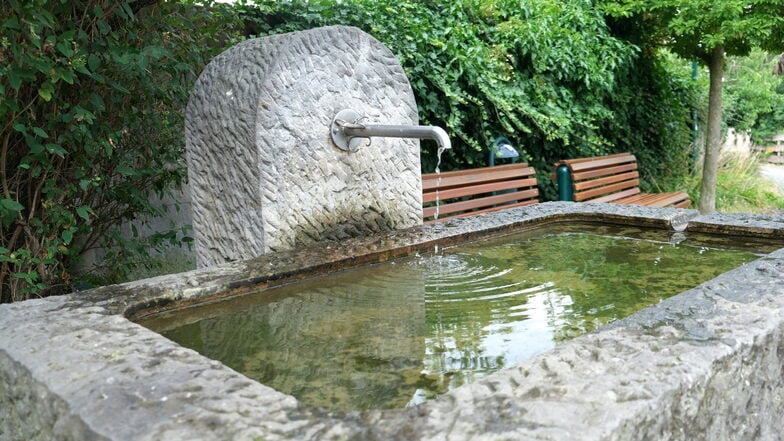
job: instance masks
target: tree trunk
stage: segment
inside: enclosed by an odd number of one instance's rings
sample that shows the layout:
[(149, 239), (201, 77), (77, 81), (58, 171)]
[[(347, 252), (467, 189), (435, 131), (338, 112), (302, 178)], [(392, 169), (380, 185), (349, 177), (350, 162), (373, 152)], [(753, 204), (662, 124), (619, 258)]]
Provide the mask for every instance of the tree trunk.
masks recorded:
[(724, 66), (724, 46), (717, 46), (710, 54), (708, 63), (710, 78), (709, 101), (706, 143), (704, 156), (703, 175), (700, 195), (699, 208), (700, 214), (708, 214), (716, 211), (716, 194), (717, 174), (721, 142), (722, 100), (722, 81)]

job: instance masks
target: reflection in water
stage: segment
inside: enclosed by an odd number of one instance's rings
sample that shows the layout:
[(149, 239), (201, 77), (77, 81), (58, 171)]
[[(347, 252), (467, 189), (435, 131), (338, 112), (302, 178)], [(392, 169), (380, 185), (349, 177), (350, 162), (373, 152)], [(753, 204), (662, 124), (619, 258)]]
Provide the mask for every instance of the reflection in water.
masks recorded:
[(335, 274), (213, 305), (167, 314), (143, 323), (185, 346), (190, 347), (280, 391), (296, 396), (307, 404), (342, 410), (403, 407), (416, 404), (552, 348), (558, 341), (591, 331), (607, 321), (615, 320), (756, 258), (751, 252), (719, 249), (727, 245), (689, 240), (671, 243), (664, 233), (590, 226), (549, 228), (459, 248), (438, 255), (418, 256), (390, 263)]
[(264, 293), (225, 314), (193, 323), (164, 333), (169, 338), (221, 362), (232, 368), (276, 389), (295, 396), (304, 402), (332, 408), (404, 407), (421, 382), (422, 357), (426, 325), (423, 274), (412, 267), (389, 265), (376, 267), (359, 277), (355, 272), (337, 274), (329, 279), (318, 279)]

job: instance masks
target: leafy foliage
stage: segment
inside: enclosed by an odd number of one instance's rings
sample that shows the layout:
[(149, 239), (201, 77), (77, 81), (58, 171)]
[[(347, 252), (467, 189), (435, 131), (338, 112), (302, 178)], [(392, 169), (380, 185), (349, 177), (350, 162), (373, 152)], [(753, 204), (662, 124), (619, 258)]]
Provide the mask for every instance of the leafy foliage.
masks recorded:
[(768, 141), (778, 134), (784, 133), (784, 79), (782, 79), (776, 89), (777, 93), (777, 100), (779, 104), (773, 105), (770, 112), (760, 114), (758, 119), (755, 124), (752, 133), (752, 139), (756, 142), (763, 145), (771, 141)]
[(784, 49), (784, 4), (779, 0), (759, 0), (752, 2), (741, 0), (694, 0), (687, 2), (676, 0), (604, 0), (602, 6), (609, 15), (644, 22), (639, 27), (645, 29), (645, 40), (648, 45), (666, 47), (683, 57), (701, 60), (708, 66), (710, 77), (706, 142), (699, 210), (705, 214), (716, 210), (716, 181), (721, 141), (722, 101), (722, 84), (725, 55), (747, 55), (754, 47), (777, 52)]
[[(541, 170), (547, 171), (553, 162), (564, 157), (605, 153), (613, 147), (600, 127), (613, 118), (613, 109), (607, 105), (620, 74), (636, 52), (632, 46), (610, 35), (603, 17), (589, 1), (563, 2), (553, 0), (499, 1), (475, 0), (422, 2), (415, 1), (359, 0), (336, 2), (325, 0), (303, 1), (260, 0), (243, 8), (251, 34), (262, 35), (326, 25), (342, 24), (360, 27), (381, 41), (395, 53), (406, 71), (416, 96), (422, 123), (444, 126), (453, 138), (454, 150), (447, 155), (443, 169), (473, 167), (485, 164), (487, 151), (496, 136), (505, 135)], [(433, 170), (435, 157), (425, 153), (422, 157), (424, 170)]]
[(752, 2), (741, 0), (692, 0), (685, 2), (678, 0), (625, 0), (619, 1), (605, 0), (600, 3), (602, 7), (610, 16), (630, 18), (642, 22), (639, 26), (645, 30), (645, 41), (666, 47), (687, 59), (694, 57), (705, 60), (710, 57), (713, 49), (720, 46), (724, 48), (728, 55), (745, 55), (755, 48), (773, 51), (779, 50), (784, 39), (784, 4), (778, 0), (759, 0)]
[[(779, 109), (784, 109), (784, 79), (773, 74), (773, 67), (778, 58), (757, 49), (744, 57), (728, 57), (725, 78), (725, 103), (724, 118), (726, 125), (742, 131), (750, 131), (758, 127), (758, 123), (766, 116)], [(784, 130), (784, 124), (780, 124), (777, 129)], [(775, 133), (761, 135), (771, 136)], [(776, 90), (781, 87), (781, 91)]]
[[(184, 180), (182, 112), (193, 79), (215, 51), (211, 38), (221, 35), (216, 19), (228, 23), (226, 16), (207, 14), (189, 4), (98, 0), (10, 0), (0, 3), (0, 65), (0, 221), (0, 302), (19, 300), (34, 295), (46, 295), (69, 289), (72, 281), (67, 264), (89, 248), (114, 242), (108, 232), (121, 221), (134, 219), (143, 214), (157, 214), (149, 201), (150, 192), (160, 194)], [(172, 239), (171, 232), (165, 232), (158, 239)], [(190, 32), (192, 27), (199, 27), (201, 32)]]
[(694, 165), (692, 150), (688, 147), (693, 143), (694, 134), (690, 124), (693, 117), (692, 112), (698, 95), (689, 73), (680, 68), (683, 60), (663, 52), (659, 57), (639, 57), (634, 64), (627, 66), (628, 71), (623, 82), (618, 83), (609, 105), (614, 109), (614, 118), (608, 121), (603, 129), (611, 143), (618, 147), (618, 151), (634, 151), (640, 165), (643, 191), (656, 192), (683, 190), (680, 186), (685, 176), (689, 175)]

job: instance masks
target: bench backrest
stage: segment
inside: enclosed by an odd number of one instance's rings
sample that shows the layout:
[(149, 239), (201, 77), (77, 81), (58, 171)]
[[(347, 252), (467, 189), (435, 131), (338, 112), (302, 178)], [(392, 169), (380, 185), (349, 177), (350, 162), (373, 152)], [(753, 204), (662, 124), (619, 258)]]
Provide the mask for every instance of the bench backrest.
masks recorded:
[(753, 149), (763, 155), (763, 159), (770, 163), (784, 163), (784, 156), (782, 155), (784, 152), (784, 145), (777, 145), (775, 146), (755, 146)]
[[(534, 169), (523, 162), (504, 165), (422, 175), (424, 218), (427, 223), (446, 219), (471, 215), (537, 203), (539, 193)], [(434, 219), (437, 210), (438, 218)]]
[(574, 195), (574, 201), (581, 202), (585, 201), (604, 202), (610, 202), (635, 195), (640, 193), (638, 168), (635, 156), (629, 153), (622, 153), (606, 156), (563, 160), (556, 164), (556, 168), (561, 165), (568, 166), (572, 176)]

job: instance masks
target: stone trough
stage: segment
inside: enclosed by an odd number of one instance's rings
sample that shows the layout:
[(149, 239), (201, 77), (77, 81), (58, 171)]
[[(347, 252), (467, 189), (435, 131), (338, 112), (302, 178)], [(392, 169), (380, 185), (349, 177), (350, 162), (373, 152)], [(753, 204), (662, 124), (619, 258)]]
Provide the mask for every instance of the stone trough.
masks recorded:
[(56, 439), (167, 440), (178, 439), (239, 440), (328, 439), (343, 440), (475, 439), (502, 440), (777, 439), (784, 427), (784, 248), (599, 330), (560, 344), (555, 349), (410, 409), (341, 413), (306, 407), (295, 399), (256, 382), (136, 324), (130, 319), (161, 310), (241, 295), (252, 287), (272, 286), (350, 266), (382, 261), (426, 249), (512, 232), (550, 222), (593, 221), (784, 240), (784, 221), (770, 217), (743, 215), (698, 216), (695, 211), (612, 205), (556, 202), (347, 240), (332, 241), (228, 264), (66, 295), (0, 306), (0, 440)]

